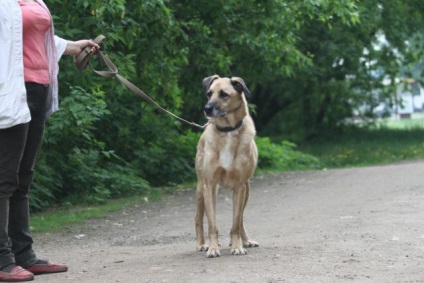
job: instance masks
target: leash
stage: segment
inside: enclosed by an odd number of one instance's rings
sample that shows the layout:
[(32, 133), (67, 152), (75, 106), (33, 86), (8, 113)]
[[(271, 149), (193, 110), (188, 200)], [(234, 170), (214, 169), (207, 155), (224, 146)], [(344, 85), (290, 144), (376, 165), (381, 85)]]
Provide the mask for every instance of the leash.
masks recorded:
[[(91, 70), (97, 74), (104, 77), (115, 77), (124, 85), (133, 92), (141, 97), (158, 108), (180, 121), (203, 130), (206, 127), (207, 123), (202, 126), (197, 124), (193, 122), (190, 122), (178, 116), (167, 110), (161, 106), (140, 89), (132, 83), (118, 73), (118, 69), (112, 61), (105, 55), (99, 50), (96, 50), (95, 54), (97, 54), (100, 61), (102, 63), (108, 67), (109, 71), (103, 71), (95, 70), (90, 63), (91, 55), (90, 57), (91, 47), (87, 47), (76, 57), (74, 57), (75, 63), (76, 68), (80, 71), (85, 70), (90, 65)], [(97, 44), (101, 45), (100, 44), (106, 37), (102, 35), (98, 35), (93, 41)]]

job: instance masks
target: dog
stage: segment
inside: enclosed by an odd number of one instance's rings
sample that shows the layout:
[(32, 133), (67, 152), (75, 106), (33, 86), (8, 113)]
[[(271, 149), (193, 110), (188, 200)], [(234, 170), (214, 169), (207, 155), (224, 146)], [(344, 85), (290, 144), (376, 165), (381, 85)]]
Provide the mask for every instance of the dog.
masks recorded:
[[(205, 114), (208, 119), (208, 123), (198, 142), (195, 163), (197, 179), (195, 224), (197, 240), (197, 251), (206, 251), (207, 258), (220, 257), (220, 246), (218, 240), (218, 231), (216, 223), (216, 200), (219, 187), (223, 187), (233, 191), (233, 222), (230, 234), (231, 242), (231, 255), (243, 255), (247, 254), (246, 247), (259, 247), (258, 243), (249, 238), (243, 223), (243, 215), (249, 196), (250, 185), (249, 181), (255, 170), (257, 164), (258, 154), (257, 147), (254, 139), (256, 134), (254, 123), (249, 113), (246, 97), (250, 96), (250, 92), (243, 80), (238, 77), (222, 78), (217, 75), (207, 77), (203, 81), (203, 85), (206, 91), (208, 101), (204, 107)], [(205, 245), (203, 222), (205, 211), (207, 217), (208, 225), (209, 245)]]

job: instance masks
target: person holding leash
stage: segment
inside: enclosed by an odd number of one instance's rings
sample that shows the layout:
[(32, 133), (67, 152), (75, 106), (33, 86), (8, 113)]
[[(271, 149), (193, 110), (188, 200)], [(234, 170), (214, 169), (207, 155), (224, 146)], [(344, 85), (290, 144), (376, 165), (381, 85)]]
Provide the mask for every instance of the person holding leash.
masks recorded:
[(33, 241), (30, 231), (29, 220), (29, 205), (28, 192), (33, 179), (33, 169), (42, 141), (46, 118), (58, 109), (58, 62), (63, 54), (77, 56), (87, 47), (91, 47), (91, 54), (95, 52), (99, 47), (94, 41), (88, 40), (69, 41), (55, 36), (52, 17), (43, 0), (0, 0), (0, 7), (0, 282), (18, 282), (34, 280), (34, 275), (67, 271), (68, 266), (37, 257), (32, 247)]

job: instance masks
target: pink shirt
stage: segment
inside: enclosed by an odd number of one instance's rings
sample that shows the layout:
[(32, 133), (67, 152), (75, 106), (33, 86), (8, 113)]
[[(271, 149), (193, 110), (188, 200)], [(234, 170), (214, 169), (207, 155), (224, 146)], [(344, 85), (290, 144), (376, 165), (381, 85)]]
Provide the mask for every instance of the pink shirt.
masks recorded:
[(49, 29), (51, 25), (51, 18), (49, 12), (36, 2), (19, 2), (22, 11), (23, 27), (23, 51), (24, 73), (24, 78), (25, 82), (33, 82), (41, 84), (50, 84), (49, 65), (46, 48), (46, 33)]

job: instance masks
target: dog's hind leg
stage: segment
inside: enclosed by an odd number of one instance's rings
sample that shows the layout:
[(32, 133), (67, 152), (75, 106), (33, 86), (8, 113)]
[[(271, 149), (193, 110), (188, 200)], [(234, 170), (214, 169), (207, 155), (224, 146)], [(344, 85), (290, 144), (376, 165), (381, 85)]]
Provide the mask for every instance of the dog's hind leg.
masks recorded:
[(259, 247), (259, 243), (250, 239), (244, 227), (244, 221), (243, 217), (244, 215), (244, 211), (248, 201), (250, 192), (250, 184), (248, 180), (246, 183), (246, 190), (243, 208), (242, 210), (241, 225), (241, 236), (243, 244), (243, 247)]
[(204, 197), (203, 193), (204, 187), (204, 183), (200, 181), (198, 181), (196, 193), (196, 206), (195, 225), (197, 241), (197, 248), (196, 246), (197, 251), (204, 251), (208, 250), (208, 246), (205, 244), (204, 233), (204, 228), (203, 223), (205, 210), (204, 203)]

